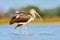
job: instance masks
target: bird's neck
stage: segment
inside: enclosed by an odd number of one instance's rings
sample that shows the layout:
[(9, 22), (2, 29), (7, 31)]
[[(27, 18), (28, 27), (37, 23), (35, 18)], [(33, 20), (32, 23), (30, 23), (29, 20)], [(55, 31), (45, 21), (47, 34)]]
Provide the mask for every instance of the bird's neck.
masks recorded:
[(32, 18), (36, 19), (35, 18), (36, 16), (34, 12), (31, 12)]

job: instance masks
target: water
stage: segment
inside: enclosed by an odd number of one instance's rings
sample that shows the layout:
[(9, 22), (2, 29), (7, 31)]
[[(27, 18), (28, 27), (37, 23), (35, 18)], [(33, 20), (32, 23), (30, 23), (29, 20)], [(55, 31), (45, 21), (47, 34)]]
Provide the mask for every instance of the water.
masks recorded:
[(15, 30), (14, 27), (16, 26), (12, 25), (13, 26), (7, 25), (0, 25), (0, 40), (60, 40), (60, 25), (47, 25), (49, 24), (43, 25), (38, 25), (40, 24), (36, 25), (27, 25), (27, 30), (29, 34), (30, 35), (22, 35), (22, 27), (20, 27)]

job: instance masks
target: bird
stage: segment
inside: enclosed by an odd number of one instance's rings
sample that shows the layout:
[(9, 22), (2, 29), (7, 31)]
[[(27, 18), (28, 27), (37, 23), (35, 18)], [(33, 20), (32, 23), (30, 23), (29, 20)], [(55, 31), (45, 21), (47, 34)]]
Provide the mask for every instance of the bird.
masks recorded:
[(28, 12), (20, 11), (22, 12), (16, 11), (16, 14), (18, 15), (13, 16), (10, 21), (10, 25), (14, 24), (15, 23), (19, 24), (15, 27), (16, 30), (17, 27), (24, 26), (23, 28), (25, 31), (26, 27), (25, 25), (29, 23), (35, 19), (36, 18), (36, 14), (41, 20), (42, 22), (42, 19), (40, 15), (39, 15), (35, 9), (32, 9)]

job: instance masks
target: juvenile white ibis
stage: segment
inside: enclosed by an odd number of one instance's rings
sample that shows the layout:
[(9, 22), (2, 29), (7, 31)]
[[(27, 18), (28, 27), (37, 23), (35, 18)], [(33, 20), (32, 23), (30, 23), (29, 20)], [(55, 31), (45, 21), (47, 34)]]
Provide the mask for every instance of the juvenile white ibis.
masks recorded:
[(29, 13), (25, 12), (22, 12), (16, 11), (17, 15), (12, 17), (12, 19), (10, 21), (10, 25), (15, 23), (19, 23), (18, 24), (15, 28), (16, 29), (18, 27), (23, 25), (24, 27), (22, 28), (26, 29), (25, 25), (30, 22), (36, 18), (36, 14), (41, 20), (42, 22), (42, 20), (41, 16), (37, 13), (35, 9), (31, 9)]

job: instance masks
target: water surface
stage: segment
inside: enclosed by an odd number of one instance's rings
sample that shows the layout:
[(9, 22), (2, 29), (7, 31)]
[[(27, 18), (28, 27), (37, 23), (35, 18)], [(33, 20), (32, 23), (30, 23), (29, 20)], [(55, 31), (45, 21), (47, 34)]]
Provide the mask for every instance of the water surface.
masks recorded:
[[(11, 25), (0, 25), (0, 40), (60, 40), (60, 25), (55, 25), (57, 24), (53, 25), (44, 24), (46, 25), (44, 25), (38, 24), (36, 25), (25, 25), (27, 26), (27, 30), (29, 35), (22, 35), (22, 27), (17, 28), (16, 30), (14, 29), (15, 25), (9, 26)], [(26, 30), (25, 29), (25, 31), (26, 31)]]

